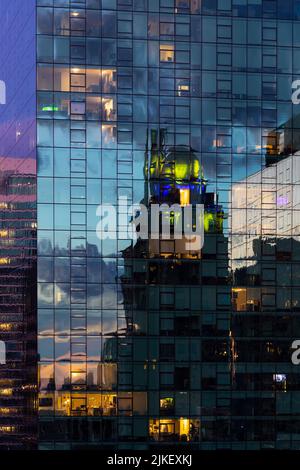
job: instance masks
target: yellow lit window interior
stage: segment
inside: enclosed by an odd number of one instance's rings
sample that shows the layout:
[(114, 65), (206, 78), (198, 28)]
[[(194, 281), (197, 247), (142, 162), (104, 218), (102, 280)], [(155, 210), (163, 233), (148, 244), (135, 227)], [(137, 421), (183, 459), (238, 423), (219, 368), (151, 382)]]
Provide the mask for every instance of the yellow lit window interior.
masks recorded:
[(163, 410), (169, 410), (174, 408), (174, 398), (172, 397), (167, 397), (165, 398), (161, 398), (160, 401), (160, 409)]
[(0, 323), (0, 331), (8, 331), (12, 330), (12, 324), (10, 323)]
[(64, 391), (50, 392), (46, 391), (39, 394), (39, 413), (46, 415), (54, 411), (57, 415), (70, 416), (115, 416), (119, 413), (123, 416), (132, 416), (133, 412), (135, 414), (145, 415), (147, 411), (147, 395), (143, 392), (120, 392), (120, 394), (104, 392), (88, 392), (88, 393)]
[(149, 426), (149, 432), (151, 437), (156, 441), (169, 441), (170, 439), (185, 442), (194, 441), (198, 441), (200, 436), (200, 420), (198, 419), (179, 418), (179, 419), (167, 419), (150, 419)]
[(59, 391), (54, 394), (48, 393), (40, 393), (39, 400), (39, 409), (41, 414), (46, 414), (55, 407), (56, 414), (62, 415), (83, 416), (89, 415), (94, 416), (111, 416), (116, 415), (117, 404), (117, 399), (116, 394), (102, 393), (89, 393), (87, 394), (64, 392)]
[(188, 92), (189, 90), (189, 86), (187, 85), (178, 85), (178, 91)]
[(235, 311), (258, 311), (260, 307), (260, 298), (261, 296), (260, 289), (256, 288), (251, 288), (237, 287), (232, 289), (232, 306)]
[(0, 426), (0, 432), (3, 433), (11, 433), (15, 431), (16, 430), (15, 426)]
[(180, 205), (183, 206), (188, 206), (186, 205), (190, 204), (190, 190), (188, 189), (180, 189)]
[(163, 44), (165, 45), (160, 45), (160, 61), (163, 62), (174, 62), (174, 45), (170, 44)]
[[(39, 90), (53, 90), (53, 85), (55, 90), (56, 91), (86, 91), (92, 93), (114, 93), (116, 90), (116, 82), (117, 76), (115, 68), (84, 67), (79, 65), (70, 68), (62, 65), (55, 65), (54, 72), (53, 71), (53, 67), (49, 65), (43, 65), (38, 68), (38, 86)], [(54, 86), (53, 83), (53, 77), (54, 79)]]
[(13, 393), (13, 389), (9, 388), (2, 388), (4, 389), (0, 389), (0, 395), (5, 396), (11, 396)]

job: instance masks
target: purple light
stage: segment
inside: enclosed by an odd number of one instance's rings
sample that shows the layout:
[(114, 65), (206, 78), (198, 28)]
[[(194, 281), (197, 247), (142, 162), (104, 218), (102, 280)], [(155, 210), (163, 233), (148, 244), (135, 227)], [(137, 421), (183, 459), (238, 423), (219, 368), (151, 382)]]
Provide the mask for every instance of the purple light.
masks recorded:
[(283, 206), (288, 205), (289, 201), (288, 202), (288, 197), (286, 196), (281, 196), (277, 197), (277, 205), (279, 206)]

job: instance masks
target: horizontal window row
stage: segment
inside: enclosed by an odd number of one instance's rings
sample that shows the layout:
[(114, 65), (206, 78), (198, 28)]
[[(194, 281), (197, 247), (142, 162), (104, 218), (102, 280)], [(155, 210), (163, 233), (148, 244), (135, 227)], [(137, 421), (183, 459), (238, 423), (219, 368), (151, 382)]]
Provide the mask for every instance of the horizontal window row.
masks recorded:
[(201, 50), (198, 44), (192, 43), (177, 42), (175, 47), (174, 42), (162, 42), (154, 41), (147, 43), (147, 41), (127, 40), (120, 40), (118, 43), (112, 39), (98, 39), (88, 38), (80, 40), (80, 39), (46, 36), (38, 36), (37, 53), (37, 58), (38, 62), (46, 62), (50, 63), (55, 62), (59, 64), (67, 64), (70, 62), (83, 66), (87, 63), (91, 65), (100, 65), (101, 62), (104, 66), (115, 65), (118, 61), (118, 65), (153, 66), (164, 65), (176, 63), (181, 64), (187, 64), (191, 63), (195, 68), (200, 68), (200, 60)]
[(117, 48), (117, 43), (110, 39), (96, 39), (88, 38), (84, 41), (57, 37), (39, 36), (37, 48), (38, 56), (38, 62), (65, 64), (74, 63), (82, 66), (87, 63), (91, 65), (116, 66), (153, 67), (169, 67), (174, 68), (172, 64), (184, 65), (193, 69), (214, 70), (241, 71), (258, 72), (299, 73), (299, 66), (300, 48), (293, 49), (255, 46), (248, 45), (246, 51), (244, 46), (205, 44), (201, 46), (196, 43), (171, 42), (163, 41), (132, 41), (120, 40)]
[[(188, 16), (174, 15), (161, 15), (160, 22), (158, 15), (150, 14), (148, 19), (147, 14), (139, 13), (131, 13), (107, 11), (97, 11), (86, 9), (77, 9), (47, 8), (38, 8), (37, 15), (37, 34), (52, 34), (60, 36), (95, 36), (114, 37), (118, 36), (125, 37), (131, 36), (141, 38), (156, 38), (160, 34), (164, 36), (190, 36), (190, 22)], [(198, 25), (194, 20), (192, 30), (192, 39), (198, 39), (197, 34)]]
[(101, 67), (91, 66), (85, 67), (81, 65), (71, 67), (62, 65), (38, 64), (37, 88), (41, 91), (58, 91), (82, 93), (106, 93), (111, 94), (117, 91), (119, 95), (127, 95), (125, 99), (129, 99), (128, 94), (145, 95), (153, 96), (159, 94), (175, 94), (179, 96), (196, 96), (200, 94), (204, 97), (213, 97), (217, 94), (222, 98), (267, 100), (271, 98), (277, 99), (279, 106), (281, 101), (291, 101), (291, 88), (293, 77), (287, 67), (283, 72), (290, 75), (277, 74), (276, 77), (267, 74), (251, 72), (247, 73), (228, 71), (220, 71), (216, 74), (205, 70), (201, 76), (199, 71), (181, 69), (157, 68), (135, 67), (131, 69), (124, 67)]
[[(168, 129), (166, 145), (183, 145), (192, 147), (194, 151), (211, 152), (230, 154), (242, 154), (244, 159), (246, 153), (253, 155), (248, 171), (250, 175), (261, 169), (263, 163), (262, 154), (267, 160), (278, 159), (283, 155), (297, 152), (300, 147), (300, 135), (297, 130), (286, 133), (286, 140), (282, 139), (284, 133), (271, 131), (266, 127), (261, 129), (258, 122), (251, 127), (244, 128), (240, 126), (229, 127), (227, 123), (222, 122), (223, 126), (217, 128), (215, 119), (210, 120), (207, 113), (205, 120), (210, 125), (194, 126), (190, 127), (184, 125), (178, 129), (179, 132), (173, 133), (174, 129), (175, 116), (174, 107), (164, 107), (172, 117), (166, 118), (161, 118), (161, 123), (165, 123)], [(125, 150), (144, 150), (149, 126), (146, 124), (126, 122), (112, 123), (104, 122), (99, 125), (96, 121), (79, 121), (39, 119), (38, 126), (37, 144), (41, 147), (49, 147), (99, 149), (114, 149), (118, 147)], [(195, 123), (201, 123), (198, 99), (192, 104), (191, 113), (191, 118)], [(206, 177), (214, 180), (214, 173), (210, 175), (210, 167), (214, 168), (216, 161), (211, 156), (211, 163), (207, 169)], [(269, 127), (270, 122), (264, 124)], [(157, 125), (151, 123), (152, 127)], [(241, 159), (239, 164), (243, 165)], [(243, 179), (242, 174), (239, 180)]]
[(157, 12), (172, 14), (198, 14), (231, 17), (241, 17), (273, 19), (280, 19), (295, 20), (299, 19), (299, 4), (297, 0), (278, 1), (278, 5), (276, 1), (264, 2), (260, 0), (253, 2), (248, 5), (244, 0), (224, 0), (217, 2), (217, 0), (160, 0), (160, 2), (151, 2), (151, 0), (142, 0), (138, 1), (128, 0), (80, 0), (82, 1), (59, 0), (59, 4), (56, 4), (54, 0), (38, 0), (38, 6), (53, 6), (57, 9), (70, 6), (81, 10), (85, 8), (97, 10), (101, 9), (106, 10), (128, 11)]
[(201, 0), (161, 0), (158, 2), (151, 2), (151, 0), (79, 0), (75, 1), (69, 0), (59, 0), (59, 4), (55, 4), (55, 0), (38, 0), (38, 6), (53, 6), (57, 9), (64, 7), (76, 7), (79, 9), (85, 9), (85, 8), (98, 10), (99, 9), (107, 10), (130, 11), (133, 9), (137, 11), (149, 11), (155, 12), (160, 10), (171, 10), (172, 13), (201, 13)]

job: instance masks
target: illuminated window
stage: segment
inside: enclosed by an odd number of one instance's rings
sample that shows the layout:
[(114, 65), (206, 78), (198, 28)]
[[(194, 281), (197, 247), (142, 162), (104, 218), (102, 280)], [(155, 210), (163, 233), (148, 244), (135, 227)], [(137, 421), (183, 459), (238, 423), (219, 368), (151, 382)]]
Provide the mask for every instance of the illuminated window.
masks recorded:
[(221, 139), (216, 139), (214, 140), (213, 141), (213, 147), (222, 147), (223, 145), (223, 143)]
[[(74, 87), (77, 88), (77, 87), (81, 88), (85, 88), (86, 82), (86, 77), (84, 71), (84, 69), (74, 68), (72, 68), (71, 71), (71, 87), (74, 88)], [(76, 91), (78, 90), (74, 90), (72, 91)]]
[(247, 292), (245, 288), (233, 288), (232, 291), (232, 300), (233, 306), (235, 311), (246, 311), (246, 306)]
[(0, 408), (0, 413), (5, 415), (10, 414), (14, 414), (15, 412), (16, 411), (12, 408)]
[(16, 429), (16, 427), (14, 426), (0, 426), (0, 432), (3, 433), (11, 433), (15, 431)]
[(161, 44), (160, 47), (160, 61), (163, 62), (174, 62), (174, 56), (175, 58), (174, 49), (174, 45), (170, 44)]
[(13, 393), (13, 389), (11, 388), (2, 388), (4, 389), (0, 389), (0, 395), (7, 396), (11, 396)]
[(190, 190), (188, 189), (180, 189), (180, 205), (183, 206), (188, 206), (186, 205), (190, 204)]
[(102, 69), (89, 67), (86, 71), (86, 87), (87, 91), (95, 93), (101, 92), (106, 93), (114, 93), (116, 90), (116, 70), (114, 69), (104, 68)]
[(115, 91), (116, 91), (116, 81), (117, 83), (116, 69), (102, 69), (101, 75), (102, 87), (102, 92), (105, 93), (111, 93)]
[(72, 415), (78, 416), (82, 415), (86, 415), (87, 411), (87, 406), (86, 397), (84, 396), (80, 397), (74, 396), (75, 397), (71, 399), (71, 407)]
[(253, 288), (237, 288), (232, 288), (232, 303), (234, 311), (258, 311), (260, 307), (261, 303), (260, 298), (260, 290)]
[(180, 83), (182, 81), (176, 81), (178, 82), (177, 87), (177, 92), (178, 96), (184, 95), (182, 96), (185, 96), (189, 94), (190, 88), (188, 84), (184, 84)]
[(197, 441), (199, 440), (200, 432), (200, 420), (194, 419), (193, 420), (186, 418), (180, 418), (178, 419), (150, 419), (149, 426), (149, 433), (152, 438), (157, 441), (183, 441), (181, 442)]
[(13, 324), (11, 323), (1, 323), (0, 326), (0, 331), (11, 331), (13, 326)]
[(161, 398), (160, 401), (160, 414), (165, 415), (169, 415), (174, 413), (174, 398), (172, 397), (167, 397), (165, 398)]

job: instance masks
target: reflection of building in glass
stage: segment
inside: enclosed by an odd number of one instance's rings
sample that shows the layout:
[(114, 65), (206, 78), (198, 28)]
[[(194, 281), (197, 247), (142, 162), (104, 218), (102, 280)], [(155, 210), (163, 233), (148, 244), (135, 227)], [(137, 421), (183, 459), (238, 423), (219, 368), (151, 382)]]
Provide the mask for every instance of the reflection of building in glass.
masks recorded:
[(264, 169), (250, 176), (246, 180), (233, 184), (231, 194), (232, 207), (231, 216), (232, 242), (232, 256), (237, 265), (254, 262), (258, 253), (256, 240), (262, 237), (269, 238), (299, 236), (300, 232), (300, 192), (298, 186), (300, 182), (300, 160), (297, 154), (281, 159), (277, 164), (271, 164)]
[[(285, 418), (293, 408), (292, 401), (296, 399), (295, 390), (299, 385), (299, 378), (290, 362), (290, 348), (291, 338), (299, 335), (299, 311), (300, 305), (299, 272), (300, 220), (300, 161), (298, 152), (292, 155), (290, 146), (287, 151), (278, 149), (278, 153), (271, 153), (268, 148), (266, 158), (267, 166), (244, 180), (233, 184), (231, 195), (231, 262), (233, 280), (232, 295), (232, 332), (234, 340), (234, 360), (235, 364), (234, 389), (232, 400), (232, 412), (236, 417), (236, 434), (240, 440), (277, 441), (293, 438), (295, 430), (291, 421)], [(279, 134), (282, 146), (291, 141), (291, 130)], [(252, 396), (247, 395), (253, 390)]]
[(0, 6), (1, 27), (0, 32), (0, 60), (1, 78), (6, 84), (6, 101), (0, 104), (0, 340), (6, 343), (6, 364), (0, 364), (0, 451), (9, 450), (25, 450), (34, 449), (37, 444), (37, 419), (36, 396), (37, 389), (36, 274), (36, 233), (37, 229), (36, 190), (36, 122), (35, 107), (36, 89), (34, 37), (35, 31), (35, 0), (26, 1), (16, 0), (15, 2), (1, 1)]
[[(288, 357), (289, 344), (298, 336), (299, 278), (298, 189), (299, 117), (291, 99), (292, 77), (300, 74), (300, 12), (297, 2), (226, 0), (100, 0), (1, 0), (0, 58), (1, 80), (6, 83), (7, 104), (0, 107), (0, 170), (3, 222), (0, 228), (0, 273), (9, 282), (2, 285), (7, 309), (14, 309), (20, 290), (23, 294), (24, 325), (34, 311), (27, 297), (31, 292), (33, 267), (27, 257), (32, 233), (27, 232), (38, 226), (37, 322), (38, 326), (39, 444), (41, 449), (118, 448), (140, 449), (175, 441), (194, 448), (258, 449), (264, 447), (299, 448), (299, 379)], [(147, 205), (154, 202), (204, 204), (205, 243), (203, 249), (188, 250), (182, 240), (161, 240), (97, 239), (98, 204), (118, 205), (118, 201), (127, 199), (128, 206), (142, 200)], [(32, 446), (32, 436), (8, 417), (19, 396), (2, 384), (0, 442), (2, 447), (10, 446), (17, 430), (22, 433), (21, 447)], [(16, 341), (8, 341), (9, 358), (22, 356), (21, 350), (34, 350), (34, 339), (21, 347), (17, 333)], [(34, 168), (25, 168), (30, 159), (37, 162), (37, 218), (32, 220), (34, 199), (25, 189), (34, 191)], [(19, 318), (3, 313), (0, 336), (11, 338), (10, 324), (19, 325)], [(16, 381), (20, 370), (0, 366), (1, 379)], [(15, 193), (4, 199), (11, 190), (27, 194), (22, 203)], [(123, 219), (117, 228), (123, 235), (126, 224)], [(26, 406), (28, 417), (33, 410), (30, 399)], [(18, 238), (16, 230), (23, 226), (25, 234)]]
[(1, 298), (0, 321), (0, 339), (6, 343), (6, 364), (0, 366), (0, 449), (19, 449), (34, 448), (36, 441), (36, 425), (35, 404), (36, 382), (36, 294), (35, 290), (36, 270), (36, 187), (35, 162), (32, 158), (25, 161), (19, 158), (0, 158), (0, 213), (1, 217), (0, 228), (0, 284)]
[[(222, 262), (215, 261), (216, 253), (211, 251), (210, 242), (223, 239), (223, 211), (216, 201), (216, 194), (206, 192), (206, 183), (198, 156), (191, 148), (182, 146), (174, 147), (166, 145), (165, 131), (161, 130), (159, 134), (152, 129), (150, 149), (146, 148), (145, 159), (145, 190), (142, 202), (150, 210), (152, 204), (179, 204), (182, 208), (188, 204), (203, 204), (205, 209), (204, 216), (205, 239), (203, 250), (187, 249), (183, 239), (174, 240), (174, 215), (169, 214), (171, 227), (170, 239), (165, 239), (161, 231), (158, 240), (152, 240), (149, 232), (149, 240), (139, 240), (123, 252), (125, 269), (122, 281), (127, 324), (127, 339), (119, 341), (119, 377), (129, 372), (128, 366), (120, 359), (121, 355), (133, 362), (131, 377), (133, 389), (144, 390), (145, 407), (144, 412), (150, 439), (153, 443), (164, 442), (186, 442), (193, 443), (210, 440), (206, 419), (202, 414), (200, 395), (201, 384), (198, 380), (200, 361), (213, 369), (219, 362), (219, 368), (223, 370), (223, 378), (229, 386), (230, 376), (229, 301), (222, 315), (223, 328), (210, 329), (211, 317), (208, 298), (201, 302), (201, 285), (208, 286), (217, 282), (202, 269), (211, 256), (215, 259), (209, 264), (213, 273), (222, 265), (222, 274), (217, 280), (222, 285), (227, 277), (227, 263), (226, 250)], [(225, 406), (207, 413), (222, 416), (227, 407), (224, 401)], [(226, 436), (229, 430), (229, 423), (223, 418), (222, 424)], [(224, 286), (224, 296), (229, 298), (229, 287)], [(132, 352), (125, 351), (130, 348)]]
[(267, 137), (264, 138), (264, 145), (263, 147), (266, 151), (266, 164), (270, 165), (278, 162), (292, 154), (295, 155), (300, 149), (300, 137), (298, 132), (295, 132), (295, 129), (300, 129), (300, 114), (294, 115), (292, 119), (290, 119), (279, 127), (272, 131), (268, 133)]
[[(93, 4), (50, 9), (42, 5), (38, 12), (37, 115), (38, 119), (39, 209), (39, 275), (38, 282), (39, 314), (39, 399), (40, 439), (42, 448), (77, 448), (118, 445), (123, 448), (143, 448), (166, 441), (188, 442), (201, 448), (229, 438), (230, 402), (226, 395), (230, 386), (230, 289), (228, 285), (228, 242), (223, 233), (224, 215), (213, 181), (204, 181), (200, 156), (202, 151), (199, 48), (197, 27), (192, 45), (189, 41), (191, 19), (201, 12), (201, 2), (180, 0), (165, 9), (175, 11), (179, 22), (160, 20), (160, 12), (147, 13), (144, 4), (128, 6), (121, 2), (102, 2), (102, 10)], [(204, 203), (205, 244), (202, 250), (188, 251), (181, 239), (140, 241), (133, 246), (129, 240), (97, 240), (95, 230), (98, 220), (95, 214), (99, 203), (117, 204), (117, 196), (127, 196), (129, 204), (142, 200), (146, 203), (158, 201), (182, 205)], [(50, 46), (47, 37), (67, 47)], [(174, 41), (174, 34), (185, 37), (182, 42)], [(146, 132), (150, 143), (145, 152)], [(218, 390), (218, 402), (212, 396)]]

